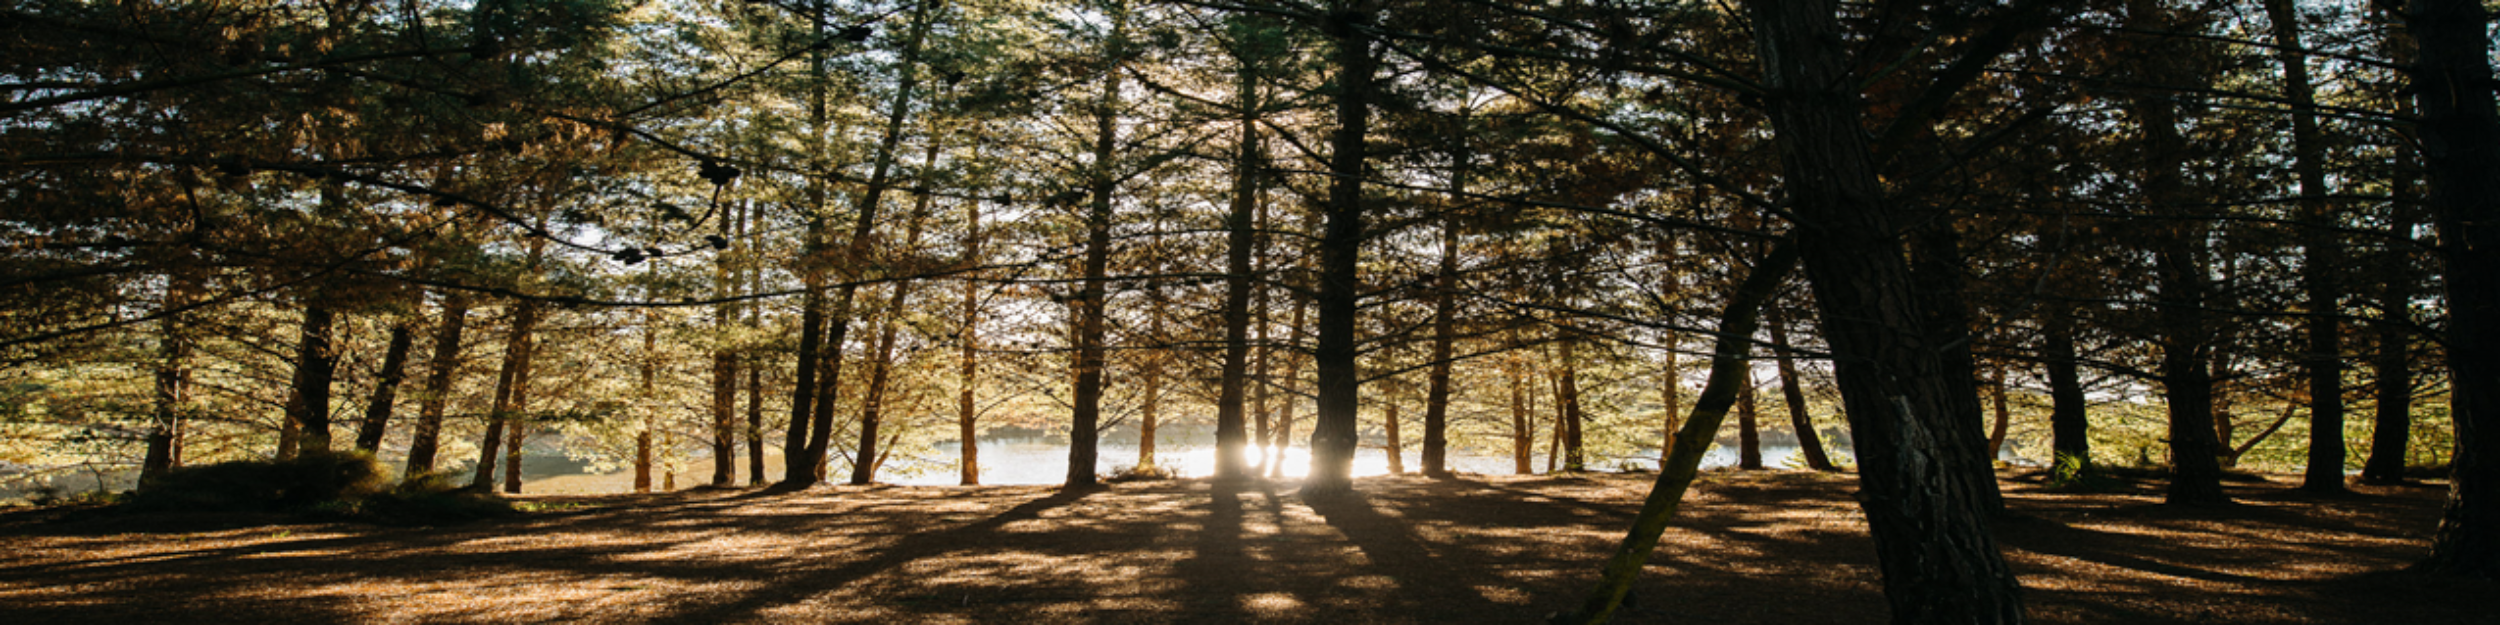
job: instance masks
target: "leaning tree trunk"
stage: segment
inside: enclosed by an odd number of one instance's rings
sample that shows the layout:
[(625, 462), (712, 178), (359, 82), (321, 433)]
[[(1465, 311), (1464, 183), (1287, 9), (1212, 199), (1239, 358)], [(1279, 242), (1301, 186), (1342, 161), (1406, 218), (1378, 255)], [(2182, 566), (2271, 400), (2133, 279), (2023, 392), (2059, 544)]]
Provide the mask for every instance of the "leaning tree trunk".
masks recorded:
[(2473, 0), (2415, 0), (2405, 5), (2408, 28), (2417, 42), (2418, 58), (2412, 81), (2420, 114), (2421, 150), (2430, 175), (2429, 203), (2436, 216), (2445, 259), (2449, 317), (2447, 348), (2456, 443), (2451, 468), (2451, 492), (2429, 556), (2421, 565), (2424, 570), (2451, 575), (2500, 576), (2500, 109), (2495, 109), (2489, 41), (2484, 34), (2490, 16)]
[(464, 291), (454, 291), (446, 294), (443, 306), (443, 319), (433, 338), (433, 350), (425, 390), (419, 404), (418, 422), (413, 429), (405, 470), (405, 477), (412, 478), (433, 472), (445, 412), (461, 360), (461, 352), (469, 305), (469, 295)]
[[(880, 327), (872, 358), (869, 384), (862, 402), (860, 433), (849, 482), (854, 485), (865, 485), (873, 482), (877, 464), (866, 461), (879, 457), (877, 436), (881, 426), (885, 399), (894, 358), (893, 352), (914, 280), (902, 279), (890, 282), (891, 295), (879, 322)], [(917, 249), (934, 198), (926, 192), (918, 194), (906, 228), (903, 249)], [(931, 138), (923, 168), (933, 165), (939, 150), (939, 143)]]
[(413, 320), (394, 324), (391, 328), (383, 362), (354, 444), (356, 449), (370, 454), (377, 451), (385, 435), (387, 426), (394, 412), (398, 387), (403, 380), (407, 362), (414, 343)]
[(1362, 190), (1367, 160), (1365, 144), (1376, 62), (1369, 33), (1374, 11), (1367, 0), (1340, 0), (1328, 19), (1328, 34), (1336, 40), (1337, 88), (1335, 111), (1337, 126), (1331, 139), (1330, 178), (1320, 250), (1321, 259), (1316, 302), (1319, 312), (1317, 339), (1314, 352), (1317, 377), (1315, 421), (1311, 442), (1311, 466), (1301, 491), (1307, 496), (1340, 494), (1352, 491), (1351, 472), (1357, 443), (1356, 426), (1359, 407), (1359, 352), (1356, 334), (1360, 295), (1358, 264), (1364, 234)]
[(1729, 297), (1719, 319), (1711, 367), (1703, 390), (1664, 462), (1659, 475), (1626, 536), (1603, 570), (1600, 582), (1578, 610), (1552, 622), (1572, 624), (1605, 623), (1620, 604), (1684, 498), (1731, 407), (1738, 402), (1741, 387), (1750, 386), (1752, 337), (1758, 326), (1759, 313), (1798, 261), (1798, 246), (1790, 240), (1775, 247)]
[(1770, 312), (1768, 330), (1773, 342), (1776, 366), (1782, 381), (1783, 400), (1787, 405), (1792, 427), (1798, 441), (1799, 450), (1809, 468), (1816, 471), (1837, 471), (1825, 450), (1819, 434), (1813, 423), (1794, 361), (1783, 314), (1775, 309)]
[(480, 452), (470, 488), (484, 493), (491, 490), (500, 448), (513, 411), (516, 386), (522, 371), (527, 368), (530, 355), (531, 334), (534, 329), (538, 312), (537, 302), (523, 299), (515, 304), (505, 346), (505, 353), (488, 413), (488, 426), (480, 442)]
[(1939, 348), (1922, 328), (1925, 321), (1895, 225), (1891, 223), (1865, 137), (1860, 100), (1846, 71), (1846, 51), (1833, 0), (1749, 3), (1770, 95), (1766, 98), (1803, 260), (1822, 318), (1820, 326), (1830, 347), (1859, 459), (1862, 502), (1875, 543), (1895, 623), (2012, 623), (2023, 619), (2019, 590), (1988, 526), (1988, 493), (1965, 480), (1974, 459), (1951, 443), (1959, 415)]

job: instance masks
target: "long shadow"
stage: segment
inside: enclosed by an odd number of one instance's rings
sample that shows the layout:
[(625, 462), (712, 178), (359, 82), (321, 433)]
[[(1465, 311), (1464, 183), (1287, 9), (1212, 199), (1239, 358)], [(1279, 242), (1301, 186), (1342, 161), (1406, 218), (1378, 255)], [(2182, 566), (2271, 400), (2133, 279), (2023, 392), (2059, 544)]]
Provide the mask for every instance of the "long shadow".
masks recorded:
[(918, 559), (940, 555), (956, 550), (980, 537), (993, 534), (1006, 525), (1020, 521), (1039, 519), (1043, 512), (1072, 504), (1102, 490), (1096, 489), (1064, 489), (1048, 497), (1030, 501), (981, 521), (942, 531), (912, 533), (872, 557), (847, 564), (829, 571), (805, 573), (796, 578), (781, 580), (771, 587), (744, 593), (740, 599), (724, 603), (689, 607), (679, 612), (655, 618), (654, 622), (705, 623), (752, 620), (763, 610), (780, 605), (799, 602), (816, 595), (858, 582), (870, 576)]
[(1226, 591), (1239, 588), (1240, 575), (1250, 569), (1245, 551), (1242, 493), (1250, 488), (1248, 483), (1234, 481), (1218, 481), (1210, 484), (1207, 513), (1194, 546), (1193, 556), (1177, 565), (1176, 571), (1186, 585), (1193, 589), (1189, 596), (1211, 598), (1206, 604), (1189, 606), (1193, 616), (1211, 620), (1228, 621), (1248, 620), (1250, 615), (1235, 595)]
[(1370, 566), (1391, 579), (1398, 589), (1399, 608), (1410, 612), (1428, 606), (1435, 612), (1490, 615), (1519, 610), (1513, 606), (1496, 605), (1476, 592), (1476, 587), (1496, 584), (1496, 580), (1478, 562), (1456, 561), (1436, 554), (1412, 532), (1409, 520), (1390, 517), (1379, 512), (1361, 493), (1306, 498), (1304, 502), (1366, 555)]

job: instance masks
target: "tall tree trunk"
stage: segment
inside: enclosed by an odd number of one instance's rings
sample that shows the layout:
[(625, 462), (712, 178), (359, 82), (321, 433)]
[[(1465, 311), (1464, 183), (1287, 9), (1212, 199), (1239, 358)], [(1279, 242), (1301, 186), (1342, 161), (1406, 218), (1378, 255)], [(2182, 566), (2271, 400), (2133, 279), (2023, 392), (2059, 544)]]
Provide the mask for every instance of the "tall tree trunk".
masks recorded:
[[(1159, 347), (1140, 355), (1146, 360), (1140, 368), (1143, 388), (1140, 415), (1140, 432), (1138, 469), (1149, 470), (1156, 468), (1156, 445), (1166, 351)], [(1153, 304), (1148, 316), (1148, 336), (1158, 343), (1163, 341), (1164, 331), (1163, 320), (1167, 313), (1167, 305), (1158, 289), (1150, 293)]]
[(1367, 162), (1366, 140), (1376, 61), (1368, 31), (1375, 14), (1369, 0), (1339, 0), (1333, 3), (1326, 30), (1336, 43), (1337, 91), (1334, 106), (1337, 125), (1331, 140), (1330, 177), (1320, 255), (1316, 302), (1319, 310), (1318, 334), (1314, 352), (1317, 377), (1315, 423), (1311, 441), (1311, 467), (1301, 490), (1306, 497), (1350, 493), (1359, 406), (1359, 351), (1356, 333), (1360, 299), (1359, 256), (1364, 235), (1362, 191)]
[(2312, 428), (2303, 489), (2315, 492), (2343, 492), (2345, 455), (2340, 320), (2341, 283), (2335, 272), (2340, 271), (2344, 255), (2334, 234), (2340, 220), (2324, 197), (2327, 193), (2322, 156), (2323, 145), (2316, 122), (2314, 95), (2293, 0), (2265, 0), (2265, 6), (2284, 76), (2283, 92), (2292, 105), (2295, 176), (2300, 185), (2303, 257), (2301, 281), (2309, 306), (2305, 320), (2308, 348), (2304, 355)]
[(2406, 250), (2413, 242), (2414, 216), (2406, 203), (2413, 198), (2409, 158), (2398, 158), (2398, 174), (2391, 179), (2390, 232), (2401, 239), (2379, 260), (2379, 320), (2373, 329), (2377, 349), (2372, 358), (2374, 410), (2370, 452), (2360, 479), (2371, 484), (2395, 484), (2405, 482), (2413, 402), (2413, 367), (2410, 347), (2412, 342), (2410, 306), (2414, 293), (2413, 263)]
[(287, 423), (298, 428), (296, 437), (281, 437), (279, 459), (293, 458), (299, 449), (326, 452), (330, 450), (331, 435), (330, 406), (338, 355), (333, 339), (334, 313), (326, 304), (308, 302), (303, 309), (300, 326), (296, 368), (293, 377), (293, 391), (286, 407)]
[[(978, 485), (980, 476), (976, 397), (979, 359), (980, 283), (967, 278), (961, 285), (962, 306), (960, 310), (958, 389), (957, 416), (959, 451), (959, 480), (962, 485)], [(964, 262), (968, 267), (983, 262), (980, 202), (976, 200), (965, 201), (967, 225)]]
[(652, 492), (655, 463), (654, 450), (657, 411), (660, 404), (655, 390), (658, 364), (657, 343), (657, 325), (654, 312), (647, 309), (642, 314), (641, 336), (642, 340), (639, 363), (638, 411), (642, 414), (636, 434), (636, 454), (634, 466), (634, 488), (637, 493)]
[[(859, 263), (870, 257), (874, 229), (882, 207), (882, 197), (890, 185), (894, 161), (919, 84), (919, 73), (916, 69), (937, 2), (923, 2), (916, 5), (912, 22), (896, 64), (896, 89), (891, 100), (869, 179), (855, 204), (856, 216), (843, 257)], [(843, 351), (861, 282), (850, 278), (837, 287), (825, 319), (826, 328), (816, 361), (814, 402), (806, 416), (806, 440), (784, 454), (798, 456), (786, 463), (792, 470), (782, 483), (790, 487), (807, 487), (824, 481), (833, 426), (832, 417), (840, 382)], [(858, 267), (853, 267), (852, 277), (856, 279)]]
[[(807, 178), (808, 212), (803, 240), (803, 257), (796, 263), (803, 289), (788, 424), (783, 446), (784, 476), (777, 488), (798, 489), (818, 484), (813, 463), (806, 452), (817, 400), (819, 363), (824, 343), (823, 328), (826, 312), (825, 275), (828, 251), (825, 239), (826, 184), (832, 173), (825, 157), (831, 152), (826, 143), (829, 116), (827, 52), (821, 47), (810, 51), (810, 174)], [(819, 41), (828, 36), (826, 3), (815, 3), (811, 34)]]
[(1922, 215), (1924, 224), (1909, 232), (1911, 252), (1910, 263), (1913, 287), (1921, 298), (1920, 306), (1926, 316), (1923, 323), (1945, 369), (1941, 379), (1950, 389), (1951, 428), (1941, 433), (1959, 457), (1951, 464), (1960, 469), (1947, 476), (1977, 495), (1981, 507), (1992, 515), (2003, 511), (2003, 502), (1994, 477), (1993, 458), (1986, 455), (1985, 420), (1978, 397), (1977, 366), (1969, 345), (1973, 339), (1966, 293), (1966, 262), (1961, 251), (1960, 234), (1947, 209), (1932, 209), (1932, 215)]
[[(913, 280), (903, 279), (890, 282), (891, 295), (879, 322), (880, 327), (871, 362), (870, 380), (863, 402), (857, 451), (849, 481), (852, 485), (865, 485), (873, 482), (876, 465), (861, 461), (879, 457), (877, 436), (881, 426), (884, 403), (894, 358), (893, 352), (905, 307), (914, 284)], [(908, 219), (903, 249), (918, 249), (927, 217), (933, 202), (933, 196), (924, 192), (917, 194), (914, 207)], [(939, 142), (935, 140), (933, 132), (924, 161), (924, 169), (933, 168), (939, 149)]]
[(520, 300), (513, 305), (505, 347), (505, 355), (497, 377), (497, 385), (491, 400), (487, 428), (480, 440), (480, 451), (470, 489), (481, 492), (491, 492), (505, 432), (516, 410), (517, 390), (528, 366), (531, 354), (531, 336), (537, 320), (538, 304), (532, 300)]
[(407, 362), (414, 343), (414, 320), (406, 320), (394, 324), (391, 328), (383, 362), (356, 437), (355, 448), (369, 454), (378, 451), (394, 411), (398, 387), (403, 381)]
[[(1431, 361), (1428, 373), (1423, 445), (1420, 458), (1424, 475), (1437, 478), (1450, 477), (1447, 465), (1448, 421), (1455, 338), (1455, 324), (1458, 284), (1457, 262), (1460, 240), (1455, 206), (1450, 206), (1441, 217), (1441, 246), (1433, 298)], [(1451, 198), (1464, 197), (1468, 190), (1468, 177), (1472, 156), (1461, 136), (1452, 152), (1453, 166), (1449, 186)]]
[(2405, 5), (2407, 25), (2417, 44), (2417, 64), (2412, 76), (2420, 118), (2421, 151), (2430, 173), (2430, 199), (2446, 261), (2446, 286), (2450, 317), (2446, 346), (2450, 368), (2455, 439), (2450, 496), (2423, 570), (2452, 575), (2500, 576), (2500, 109), (2495, 108), (2486, 26), (2491, 19), (2480, 3), (2469, 0), (2414, 0)]
[[(711, 486), (732, 487), (736, 482), (737, 407), (739, 356), (727, 343), (726, 338), (737, 316), (734, 304), (721, 303), (713, 307), (713, 324), (715, 337), (723, 344), (715, 345), (712, 355), (712, 390), (711, 415), (712, 470)], [(713, 284), (715, 297), (727, 298), (735, 281), (727, 250), (715, 251)], [(722, 219), (719, 236), (725, 239), (736, 234), (733, 230), (734, 215), (725, 215)]]
[(1787, 404), (1792, 428), (1798, 441), (1799, 451), (1809, 468), (1818, 471), (1834, 471), (1838, 469), (1828, 456), (1806, 405), (1806, 398), (1793, 360), (1792, 349), (1786, 330), (1785, 315), (1775, 308), (1769, 312), (1768, 330), (1773, 341), (1776, 366), (1782, 381), (1783, 400)]
[[(1233, 194), (1227, 219), (1226, 292), (1223, 311), (1225, 350), (1220, 376), (1216, 431), (1217, 448), (1215, 478), (1219, 480), (1237, 480), (1250, 475), (1246, 460), (1247, 437), (1244, 414), (1248, 362), (1252, 347), (1249, 342), (1250, 304), (1255, 276), (1256, 218), (1259, 212), (1259, 183), (1263, 170), (1257, 125), (1260, 115), (1256, 75), (1250, 55), (1245, 51), (1237, 56), (1241, 64), (1236, 73), (1236, 102), (1240, 109), (1233, 172)], [(1266, 446), (1266, 417), (1262, 412), (1258, 432), (1261, 447)]]
[(1115, 194), (1118, 180), (1113, 169), (1118, 137), (1117, 118), (1124, 75), (1117, 67), (1126, 51), (1126, 13), (1124, 4), (1114, 11), (1114, 25), (1104, 53), (1109, 62), (1103, 76), (1103, 88), (1094, 110), (1096, 123), (1087, 220), (1087, 237), (1081, 291), (1072, 303), (1075, 324), (1073, 408), (1071, 418), (1069, 458), (1065, 487), (1074, 489), (1098, 484), (1096, 473), (1102, 396), (1105, 375), (1107, 280)]
[(445, 295), (441, 322), (433, 338), (433, 350), (424, 392), (419, 405), (418, 422), (413, 430), (405, 470), (406, 477), (413, 478), (433, 472), (438, 451), (442, 423), (461, 361), (461, 352), (470, 300), (466, 291), (451, 291)]
[[(2230, 502), (2221, 487), (2220, 444), (2214, 415), (2212, 374), (2208, 364), (2213, 343), (2205, 311), (2209, 293), (2208, 228), (2201, 220), (2185, 219), (2156, 224), (2152, 240), (2156, 266), (2158, 342), (2162, 351), (2160, 370), (2169, 416), (2171, 478), (2165, 502), (2196, 505)], [(2182, 173), (2186, 141), (2178, 134), (2176, 108), (2165, 94), (2138, 95), (2127, 102), (2143, 137), (2141, 183), (2149, 213), (2176, 214), (2188, 201)], [(2165, 31), (2173, 24), (2166, 12), (2151, 0), (2129, 0), (2125, 22), (2131, 28)], [(2147, 53), (2136, 70), (2139, 79), (2162, 85), (2181, 84), (2175, 61)]]
[(1989, 494), (1965, 477), (1982, 470), (1951, 443), (1957, 423), (1949, 371), (1927, 332), (1907, 261), (1900, 255), (1900, 232), (1891, 222), (1866, 142), (1859, 94), (1852, 91), (1834, 0), (1748, 2), (1769, 89), (1766, 97), (1804, 264), (1822, 316), (1820, 327), (1830, 346), (1859, 461), (1862, 502), (1876, 546), (1895, 623), (2011, 623), (2023, 620), (2019, 590), (1988, 528)]

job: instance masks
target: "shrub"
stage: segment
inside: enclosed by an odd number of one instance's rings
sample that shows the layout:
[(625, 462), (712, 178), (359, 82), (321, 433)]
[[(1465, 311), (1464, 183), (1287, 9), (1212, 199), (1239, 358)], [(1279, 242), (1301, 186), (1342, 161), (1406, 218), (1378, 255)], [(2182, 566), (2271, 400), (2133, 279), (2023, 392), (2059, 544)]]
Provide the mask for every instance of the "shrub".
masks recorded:
[(367, 453), (311, 452), (285, 461), (241, 461), (178, 469), (145, 484), (131, 497), (131, 509), (147, 511), (253, 511), (292, 512), (388, 524), (420, 524), (466, 521), (515, 513), (509, 503), (490, 495), (463, 492), (453, 480), (438, 474), (425, 474), (394, 484), (387, 475), (387, 469)]

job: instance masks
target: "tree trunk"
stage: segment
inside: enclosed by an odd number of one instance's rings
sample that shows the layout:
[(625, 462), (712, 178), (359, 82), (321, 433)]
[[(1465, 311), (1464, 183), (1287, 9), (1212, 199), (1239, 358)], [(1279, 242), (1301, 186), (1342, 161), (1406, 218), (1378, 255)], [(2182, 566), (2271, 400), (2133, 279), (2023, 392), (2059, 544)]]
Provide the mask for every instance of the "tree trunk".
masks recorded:
[(1081, 291), (1071, 302), (1075, 319), (1074, 380), (1069, 456), (1065, 488), (1089, 487), (1097, 484), (1096, 470), (1105, 360), (1107, 277), (1117, 179), (1113, 170), (1118, 138), (1117, 118), (1124, 75), (1118, 68), (1116, 60), (1126, 53), (1126, 12), (1124, 6), (1114, 12), (1114, 25), (1104, 55), (1116, 61), (1108, 65), (1103, 76), (1104, 85), (1094, 112), (1096, 123), (1087, 219), (1087, 236)]
[(1301, 358), (1297, 352), (1307, 331), (1306, 325), (1309, 301), (1297, 295), (1291, 297), (1295, 309), (1289, 320), (1290, 347), (1284, 352), (1285, 368), (1280, 386), (1283, 403), (1279, 411), (1274, 447), (1278, 462), (1271, 463), (1269, 470), (1270, 477), (1280, 477), (1283, 471), (1281, 462), (1290, 446), (1296, 414), (1300, 399), (1296, 392), (1299, 380)]
[[(1164, 367), (1164, 351), (1159, 347), (1139, 355), (1145, 360), (1139, 371), (1143, 387), (1140, 410), (1139, 458), (1137, 468), (1151, 473), (1157, 467), (1156, 454), (1156, 443)], [(1148, 336), (1160, 343), (1164, 334), (1163, 317), (1168, 313), (1161, 295), (1158, 291), (1150, 294), (1154, 304), (1148, 315), (1149, 326)]]
[(433, 350), (424, 394), (420, 400), (418, 422), (413, 430), (405, 471), (406, 478), (414, 478), (434, 471), (442, 423), (460, 364), (463, 338), (470, 301), (466, 291), (451, 291), (445, 295), (441, 322), (433, 339)]
[(1664, 471), (1673, 452), (1681, 409), (1680, 373), (1674, 345), (1670, 342), (1663, 351), (1662, 394), (1662, 426), (1659, 468)]
[(1564, 425), (1563, 430), (1564, 470), (1572, 472), (1586, 471), (1585, 442), (1583, 430), (1585, 417), (1582, 408), (1578, 378), (1577, 337), (1567, 337), (1562, 340), (1561, 348), (1562, 372), (1558, 398)]
[(2334, 234), (2340, 220), (2324, 197), (2327, 193), (2321, 153), (2323, 146), (2316, 121), (2314, 95), (2295, 8), (2292, 0), (2265, 0), (2265, 6), (2284, 76), (2283, 90), (2292, 107), (2295, 176), (2300, 184), (2303, 256), (2301, 279), (2309, 309), (2304, 321), (2309, 347), (2303, 358), (2310, 396), (2311, 436), (2303, 489), (2315, 492), (2344, 492), (2345, 451), (2339, 304), (2342, 296), (2339, 276), (2343, 253)]
[(1404, 475), (1405, 469), (1402, 454), (1402, 442), (1400, 434), (1400, 414), (1397, 402), (1392, 398), (1383, 402), (1384, 416), (1384, 451), (1389, 473), (1393, 475)]
[(470, 488), (480, 492), (488, 492), (492, 489), (499, 453), (508, 424), (518, 410), (519, 387), (525, 379), (531, 355), (531, 334), (537, 321), (538, 305), (534, 300), (520, 300), (513, 305), (510, 326), (506, 340), (504, 360), (499, 371), (497, 384), (490, 406), (488, 426), (480, 442), (480, 452)]
[[(2229, 503), (2221, 487), (2220, 444), (2214, 415), (2212, 374), (2208, 364), (2213, 340), (2205, 312), (2210, 289), (2207, 241), (2208, 227), (2203, 221), (2184, 219), (2155, 224), (2151, 238), (2156, 265), (2158, 342), (2162, 352), (2160, 371), (2169, 417), (2171, 480), (2165, 499), (2166, 503), (2195, 505)], [(2177, 214), (2188, 201), (2182, 176), (2185, 142), (2177, 130), (2177, 112), (2166, 94), (2137, 95), (2127, 103), (2143, 135), (2141, 183), (2148, 212), (2163, 215)], [(2169, 29), (2172, 19), (2150, 0), (2129, 0), (2126, 18), (2128, 27), (2158, 31)], [(2176, 61), (2148, 57), (2136, 71), (2139, 79), (2162, 85), (2178, 84)]]
[(1749, 369), (1744, 375), (1737, 402), (1738, 412), (1738, 470), (1761, 470), (1765, 468), (1760, 447), (1758, 401), (1758, 383)]
[(1887, 210), (1866, 142), (1858, 95), (1846, 73), (1845, 45), (1832, 0), (1749, 3), (1770, 95), (1766, 98), (1809, 282), (1823, 317), (1820, 327), (1829, 344), (1857, 452), (1862, 502), (1875, 542), (1895, 623), (2011, 623), (2023, 620), (2019, 590), (1987, 527), (1989, 489), (1978, 489), (1967, 477), (1983, 471), (1950, 442), (1957, 424), (1950, 374), (1923, 326), (1925, 316)]
[(1658, 477), (1629, 531), (1603, 570), (1601, 580), (1579, 610), (1551, 621), (1560, 624), (1593, 624), (1606, 622), (1622, 601), (1680, 505), (1732, 404), (1737, 403), (1741, 387), (1751, 385), (1752, 337), (1758, 325), (1759, 313), (1798, 261), (1798, 244), (1787, 240), (1774, 248), (1729, 297), (1718, 321), (1712, 361), (1705, 387), (1667, 456)]
[(2374, 328), (2376, 351), (2371, 361), (2375, 402), (2370, 452), (2360, 479), (2370, 484), (2398, 484), (2407, 481), (2406, 470), (2413, 402), (2413, 366), (2410, 358), (2412, 345), (2410, 305), (2416, 280), (2405, 248), (2411, 247), (2414, 216), (2406, 202), (2415, 199), (2411, 182), (2410, 159), (2399, 156), (2398, 173), (2391, 181), (2391, 232), (2402, 244), (2390, 246), (2378, 268), (2382, 290), (2379, 299), (2379, 321)]
[[(957, 420), (959, 447), (959, 480), (962, 485), (979, 485), (979, 477), (976, 391), (978, 379), (980, 302), (978, 281), (964, 279), (961, 290), (962, 305), (960, 312)], [(967, 226), (964, 264), (973, 265), (983, 262), (980, 202), (965, 201)]]
[(315, 303), (304, 306), (300, 325), (297, 365), (293, 378), (293, 391), (287, 407), (288, 423), (299, 428), (297, 437), (282, 437), (279, 459), (293, 458), (299, 449), (326, 452), (330, 450), (331, 436), (330, 403), (338, 356), (333, 338), (334, 312), (325, 305)]
[(2486, 26), (2490, 19), (2480, 3), (2469, 0), (2415, 0), (2405, 5), (2408, 28), (2417, 43), (2417, 65), (2412, 74), (2420, 116), (2421, 152), (2430, 174), (2430, 201), (2447, 261), (2446, 286), (2450, 315), (2447, 344), (2456, 442), (2451, 468), (2451, 493), (2423, 569), (2447, 575), (2500, 576), (2500, 109), (2495, 109)]
[(154, 407), (139, 479), (144, 486), (181, 464), (178, 451), (189, 403), (192, 375), (188, 365), (191, 343), (178, 314), (172, 313), (191, 304), (195, 283), (179, 273), (168, 273), (165, 299), (159, 309), (167, 314), (159, 322), (158, 358), (154, 368)]
[(2053, 463), (2052, 474), (2062, 480), (2079, 478), (2092, 470), (2087, 399), (2079, 375), (2072, 315), (2061, 303), (2051, 303), (2044, 325), (2043, 365), (2050, 390)]
[(1993, 461), (2000, 456), (2010, 420), (2009, 398), (2002, 367), (1992, 371), (1991, 383), (1993, 406), (1993, 420), (1988, 437), (1988, 457)]
[[(1424, 475), (1437, 478), (1450, 477), (1447, 465), (1447, 435), (1455, 336), (1455, 323), (1458, 283), (1458, 257), (1460, 240), (1456, 215), (1444, 213), (1441, 217), (1441, 246), (1433, 303), (1431, 362), (1427, 377), (1427, 390), (1423, 445), (1420, 458)], [(1451, 155), (1454, 163), (1449, 185), (1452, 198), (1464, 197), (1468, 188), (1467, 180), (1471, 154), (1460, 137), (1461, 142)], [(1445, 207), (1445, 211), (1455, 212), (1456, 207)]]
[(1785, 315), (1776, 309), (1769, 311), (1768, 330), (1773, 341), (1776, 366), (1782, 381), (1783, 400), (1787, 404), (1792, 428), (1798, 441), (1799, 451), (1809, 468), (1818, 471), (1834, 471), (1838, 468), (1829, 458), (1808, 410), (1786, 330)]
[(1374, 11), (1368, 0), (1334, 1), (1326, 30), (1336, 42), (1337, 90), (1334, 106), (1337, 124), (1331, 142), (1329, 190), (1325, 206), (1326, 223), (1320, 243), (1321, 262), (1316, 300), (1319, 311), (1315, 361), (1317, 375), (1315, 425), (1311, 440), (1311, 467), (1301, 492), (1306, 496), (1324, 496), (1350, 492), (1359, 405), (1359, 381), (1357, 323), (1361, 287), (1358, 268), (1361, 244), (1364, 238), (1362, 180), (1367, 173), (1366, 135), (1376, 62), (1368, 32)]
[(637, 493), (652, 492), (655, 463), (654, 450), (656, 423), (656, 412), (659, 408), (656, 386), (658, 363), (656, 314), (647, 308), (642, 315), (642, 325), (640, 333), (642, 340), (639, 362), (638, 412), (641, 413), (640, 426), (636, 433), (636, 455), (634, 467), (634, 488)]
[[(893, 352), (914, 280), (903, 279), (890, 282), (891, 295), (879, 322), (880, 328), (871, 365), (869, 385), (863, 400), (857, 451), (849, 481), (853, 486), (873, 483), (876, 465), (860, 461), (878, 457), (878, 433), (881, 426), (885, 398), (894, 356)], [(933, 199), (928, 193), (919, 193), (906, 227), (903, 249), (917, 250)], [(932, 167), (940, 148), (933, 135), (924, 162), (924, 169)]]
[(402, 321), (391, 328), (383, 362), (364, 417), (359, 426), (354, 448), (369, 454), (378, 451), (395, 407), (397, 388), (401, 384), (414, 339), (413, 321)]
[(1531, 394), (1526, 391), (1526, 372), (1520, 370), (1525, 367), (1515, 355), (1508, 357), (1504, 372), (1509, 383), (1512, 432), (1512, 452), (1514, 463), (1514, 474), (1527, 475), (1534, 473), (1533, 460), (1534, 441), (1531, 420), (1532, 409), (1528, 404)]
[[(1246, 441), (1244, 409), (1249, 353), (1250, 302), (1255, 274), (1256, 224), (1261, 167), (1259, 136), (1256, 128), (1259, 118), (1256, 75), (1246, 51), (1239, 58), (1241, 64), (1236, 73), (1236, 100), (1240, 115), (1233, 168), (1233, 194), (1227, 219), (1226, 292), (1223, 313), (1226, 350), (1220, 375), (1216, 431), (1217, 449), (1215, 479), (1237, 480), (1250, 475), (1246, 460)], [(1266, 427), (1264, 414), (1259, 415), (1260, 446), (1265, 446)]]

